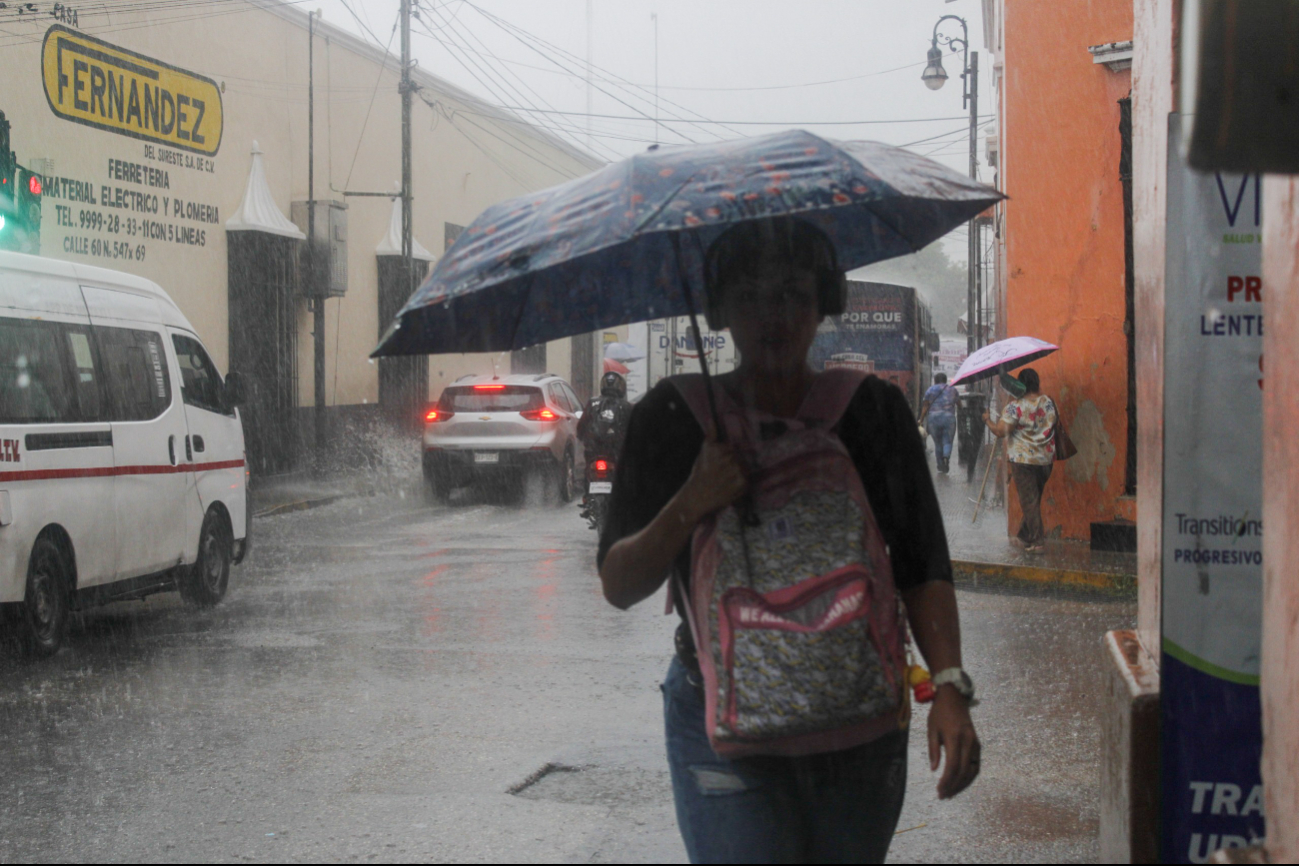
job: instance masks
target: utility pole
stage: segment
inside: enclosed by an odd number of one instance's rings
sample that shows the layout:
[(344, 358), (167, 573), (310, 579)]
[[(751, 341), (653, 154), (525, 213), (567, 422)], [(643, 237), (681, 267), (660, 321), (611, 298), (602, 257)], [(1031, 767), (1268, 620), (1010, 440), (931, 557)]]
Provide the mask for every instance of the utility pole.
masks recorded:
[(402, 209), (402, 267), (407, 286), (407, 298), (415, 289), (412, 256), (412, 174), (411, 129), (412, 101), (410, 21), (412, 0), (401, 0), (401, 75), (399, 88), (402, 106), (402, 178), (401, 187)]
[[(969, 282), (971, 320), (972, 342), (968, 344), (971, 352), (983, 346), (983, 310), (981, 286), (981, 232), (977, 217), (968, 223), (967, 233), (969, 240)], [(978, 67), (978, 51), (970, 52), (970, 61), (966, 73), (968, 80), (970, 120), (969, 155), (969, 174), (972, 179), (977, 179)]]
[(651, 18), (653, 22), (654, 30), (654, 89), (655, 107), (654, 111), (655, 131), (655, 145), (659, 145), (659, 65), (658, 42), (658, 17), (657, 13), (652, 13)]
[(592, 118), (593, 106), (592, 65), (593, 37), (592, 29), (593, 25), (593, 8), (594, 0), (587, 0), (586, 5), (586, 109), (587, 137), (588, 149), (593, 149)]
[(316, 243), (316, 232), (314, 182), (314, 26), (318, 12), (312, 11), (309, 15), (309, 87), (308, 110), (308, 230), (307, 265), (308, 293), (313, 311), (313, 366), (314, 422), (316, 457), (320, 457), (327, 438), (326, 400), (325, 293), (320, 283), (321, 258)]

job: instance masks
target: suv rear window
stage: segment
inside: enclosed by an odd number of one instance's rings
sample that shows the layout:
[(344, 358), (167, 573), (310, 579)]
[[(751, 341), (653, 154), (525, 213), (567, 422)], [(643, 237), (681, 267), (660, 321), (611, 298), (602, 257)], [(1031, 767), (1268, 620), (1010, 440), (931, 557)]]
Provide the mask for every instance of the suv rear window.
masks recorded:
[(440, 402), (441, 408), (456, 412), (517, 412), (545, 406), (540, 388), (521, 386), (507, 386), (490, 389), (481, 389), (470, 386), (450, 387), (444, 390)]

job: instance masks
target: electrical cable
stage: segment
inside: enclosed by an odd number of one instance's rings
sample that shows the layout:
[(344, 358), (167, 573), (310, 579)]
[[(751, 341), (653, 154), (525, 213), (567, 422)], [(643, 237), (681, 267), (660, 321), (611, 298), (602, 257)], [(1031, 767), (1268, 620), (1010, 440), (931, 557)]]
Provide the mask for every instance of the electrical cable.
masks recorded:
[[(550, 49), (562, 56), (567, 56), (577, 63), (585, 64), (586, 60), (507, 21), (486, 11), (468, 0), (463, 0), (483, 17), (541, 56), (560, 68), (566, 68), (557, 60), (547, 54), (535, 45), (524, 40), (523, 36)], [(653, 99), (633, 93), (626, 85), (632, 84), (617, 75), (595, 64), (588, 64), (590, 69), (601, 73), (603, 83), (609, 84), (647, 103), (653, 103)], [(596, 88), (645, 117), (645, 119), (656, 123), (660, 120), (612, 95), (602, 88)], [(702, 118), (702, 115), (671, 100), (660, 98), (662, 102)], [(669, 130), (695, 144), (692, 139), (677, 130)], [(718, 135), (713, 131), (700, 127), (701, 131), (713, 135)], [(633, 85), (633, 87), (650, 92), (645, 88)], [(676, 112), (671, 112), (679, 118), (680, 114)], [(568, 69), (574, 75), (579, 74)], [(729, 130), (737, 135), (737, 131)]]
[[(495, 87), (484, 82), (479, 76), (459, 54), (448, 49), (448, 53), (461, 64), (474, 80), (487, 89), (495, 98), (500, 99)], [(562, 170), (547, 162), (534, 153), (529, 153), (513, 144), (509, 145), (526, 154), (546, 167), (564, 176), (569, 176)], [(447, 116), (455, 126), (454, 111)]]
[[(547, 101), (520, 76), (512, 71), (503, 69), (500, 76), (504, 81), (506, 72), (512, 76), (545, 107), (552, 109), (555, 107)], [(486, 46), (470, 27), (463, 28), (465, 37), (474, 39), (484, 51), (480, 52), (480, 56), (487, 57)], [(621, 157), (619, 153), (601, 143), (601, 147), (605, 150), (606, 158), (611, 154), (615, 160)], [(568, 135), (579, 149), (586, 149), (586, 145), (574, 134)], [(548, 127), (559, 133), (560, 129), (559, 125), (553, 123)], [(535, 103), (524, 96), (523, 101), (535, 107)], [(451, 30), (454, 19), (446, 23), (447, 29)], [(514, 88), (515, 92), (522, 94), (518, 89)], [(463, 2), (460, 9), (464, 8)]]
[[(946, 116), (941, 117), (894, 119), (846, 120), (820, 121), (760, 120), (694, 121), (690, 120), (660, 119), (660, 122), (677, 123), (701, 123), (770, 126), (842, 126), (899, 124), (920, 123), (968, 119), (968, 116)], [(573, 111), (542, 111), (520, 106), (503, 105), (498, 107), (513, 111), (559, 114), (567, 116), (600, 118), (624, 120), (637, 120), (638, 118), (623, 115), (614, 115)], [(982, 117), (993, 117), (986, 115)]]
[(372, 92), (368, 107), (358, 137), (358, 142), (350, 165), (348, 174), (343, 185), (344, 191), (350, 186), (350, 182), (368, 124), (368, 122), (382, 77), (387, 68), (387, 62), (392, 41), (396, 34), (400, 20), (400, 12), (395, 20), (388, 42), (384, 49), (385, 55), (380, 67)]
[[(500, 102), (508, 101), (497, 91), (498, 86), (502, 91), (511, 92), (522, 101), (527, 103), (535, 111), (540, 111), (518, 88), (513, 86), (498, 72), (489, 70), (482, 64), (470, 57), (472, 49), (455, 40), (455, 30), (448, 24), (444, 29), (446, 40), (430, 31), (424, 34), (441, 44), (466, 70), (480, 85), (484, 87)], [(559, 128), (542, 123), (537, 123), (543, 128), (547, 129), (562, 139), (566, 136)], [(491, 79), (491, 86), (470, 69), (468, 62)], [(454, 52), (452, 46), (467, 58), (468, 63)], [(575, 142), (580, 150), (585, 150), (580, 142)]]

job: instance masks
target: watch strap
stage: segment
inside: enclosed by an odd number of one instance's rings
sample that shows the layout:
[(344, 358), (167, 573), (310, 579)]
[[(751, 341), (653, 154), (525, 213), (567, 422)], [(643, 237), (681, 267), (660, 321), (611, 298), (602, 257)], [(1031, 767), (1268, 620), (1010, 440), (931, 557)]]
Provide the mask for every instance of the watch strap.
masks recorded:
[(933, 675), (931, 680), (935, 688), (949, 684), (954, 686), (964, 694), (968, 689), (972, 695), (973, 689), (965, 685), (969, 680), (968, 674), (961, 667), (950, 667)]

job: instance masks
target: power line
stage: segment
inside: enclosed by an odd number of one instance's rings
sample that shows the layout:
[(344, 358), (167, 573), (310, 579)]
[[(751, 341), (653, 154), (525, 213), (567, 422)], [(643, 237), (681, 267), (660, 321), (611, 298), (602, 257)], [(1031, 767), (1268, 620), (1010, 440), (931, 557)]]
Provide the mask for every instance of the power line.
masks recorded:
[[(662, 119), (658, 122), (683, 123), (706, 123), (722, 125), (795, 126), (840, 126), (920, 123), (969, 119), (963, 116), (914, 118), (904, 119), (839, 120), (835, 121), (745, 120), (715, 120)], [(499, 106), (507, 110), (551, 114), (559, 114), (567, 116), (601, 118), (623, 120), (645, 120), (653, 122), (653, 118), (555, 110), (543, 111), (520, 106), (504, 106)], [(984, 114), (985, 118), (994, 116)]]
[[(483, 79), (474, 69), (470, 67), (469, 62), (474, 62), (475, 66), (479, 65), (470, 58), (468, 62), (459, 55), (464, 51), (452, 51), (450, 46), (439, 37), (432, 36), (446, 48), (451, 57), (459, 63), (471, 77), (487, 90), (494, 98), (503, 102), (500, 95), (497, 91), (497, 86), (494, 78), (492, 84), (487, 83)], [(566, 172), (543, 159), (534, 153), (528, 153), (528, 155), (551, 170), (566, 176)], [(508, 144), (523, 153), (528, 152), (512, 143)], [(503, 142), (509, 143), (502, 139), (498, 136), (494, 136)], [(448, 115), (454, 125), (454, 118)], [(481, 129), (481, 125), (473, 124)], [(459, 48), (458, 43), (455, 47)]]
[[(486, 13), (477, 6), (473, 6), (473, 8), (503, 31), (514, 38), (526, 47), (559, 67), (564, 68), (560, 62), (553, 57), (549, 56), (537, 46), (526, 41), (507, 24)], [(602, 93), (641, 116), (633, 119), (653, 122), (653, 118), (633, 105), (602, 87), (595, 85), (596, 89)], [(688, 142), (695, 143), (693, 139), (683, 133), (674, 130), (674, 134), (681, 136)], [(567, 112), (553, 112), (561, 115)]]
[[(580, 74), (567, 69), (560, 61), (539, 48), (538, 44), (545, 46), (562, 57), (566, 56), (578, 63), (586, 63), (583, 59), (487, 11), (467, 0), (463, 0), (479, 14), (525, 46), (557, 66), (576, 76)], [(625, 86), (627, 82), (619, 76), (591, 63), (591, 69), (601, 72), (600, 81), (618, 88), (628, 95), (648, 103), (653, 100), (633, 93)], [(602, 93), (641, 115), (647, 120), (655, 120), (649, 114), (606, 90), (602, 87), (595, 87)], [(702, 118), (697, 112), (685, 108), (670, 100), (662, 101)], [(692, 143), (697, 143), (678, 129), (670, 131)], [(716, 136), (716, 133), (699, 127), (703, 131)], [(615, 79), (625, 82), (621, 85)], [(525, 41), (524, 36), (533, 42)], [(686, 120), (681, 122), (692, 123)]]
[[(511, 84), (502, 72), (495, 70), (490, 70), (490, 64), (485, 60), (481, 66), (477, 61), (473, 61), (475, 67), (490, 75), (492, 71), (496, 72), (492, 78), (493, 82), (498, 82), (501, 87), (512, 92), (522, 101), (529, 105), (532, 109), (537, 110), (535, 103), (525, 95), (521, 89)], [(455, 36), (459, 29), (452, 27), (452, 22), (443, 18), (444, 22), (443, 28), (447, 37), (460, 51), (468, 53), (474, 50), (463, 41), (455, 41)], [(509, 75), (514, 75), (522, 87), (527, 89), (531, 93), (546, 106), (553, 109), (542, 97), (525, 82), (514, 73), (510, 71)], [(552, 122), (548, 125), (543, 123), (542, 127), (547, 129), (553, 132), (561, 138), (565, 137), (565, 133), (562, 128)], [(452, 47), (444, 40), (429, 31), (426, 35), (434, 39), (444, 46), (450, 53)], [(577, 136), (570, 133), (566, 135), (580, 150), (584, 150), (585, 146)], [(605, 149), (606, 153), (613, 153), (606, 145), (600, 145)], [(470, 30), (468, 36), (477, 39)], [(476, 80), (479, 80), (480, 84), (487, 85), (475, 76)], [(427, 27), (422, 21), (420, 25)], [(502, 98), (502, 102), (507, 101)], [(478, 44), (482, 45), (481, 40)]]
[[(368, 122), (383, 74), (387, 69), (387, 61), (390, 55), (391, 43), (396, 34), (400, 20), (400, 12), (393, 25), (388, 42), (384, 49), (385, 54), (384, 59), (380, 64), (380, 68), (372, 91), (369, 103), (358, 137), (357, 145), (350, 165), (348, 174), (343, 186), (345, 190), (350, 186), (350, 181), (363, 141), (365, 132), (368, 126)], [(351, 9), (344, 4), (346, 8)]]

